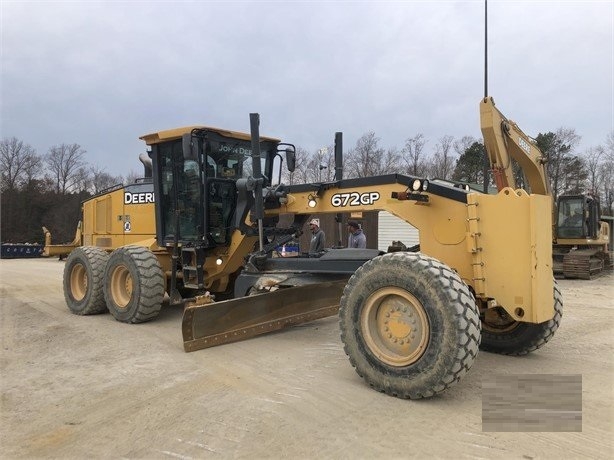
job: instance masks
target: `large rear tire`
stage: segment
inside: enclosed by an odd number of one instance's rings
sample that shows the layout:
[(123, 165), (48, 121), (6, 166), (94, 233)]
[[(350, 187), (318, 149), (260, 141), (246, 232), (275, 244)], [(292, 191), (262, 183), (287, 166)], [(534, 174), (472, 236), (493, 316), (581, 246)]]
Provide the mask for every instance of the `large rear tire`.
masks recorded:
[(65, 264), (63, 276), (63, 287), (66, 304), (72, 313), (79, 315), (99, 314), (107, 311), (103, 291), (105, 266), (109, 256), (107, 252), (97, 247), (79, 247), (70, 252)]
[(116, 249), (110, 256), (104, 275), (104, 297), (109, 310), (116, 320), (128, 323), (139, 323), (151, 320), (159, 314), (164, 296), (165, 284), (164, 274), (156, 256), (148, 248), (136, 246), (127, 246)]
[(563, 310), (562, 296), (555, 280), (553, 293), (554, 299), (554, 316), (551, 320), (538, 324), (515, 321), (500, 307), (486, 311), (482, 320), (482, 336), (481, 349), (490, 352), (508, 355), (525, 355), (542, 347), (553, 337), (561, 322)]
[(357, 373), (376, 390), (396, 397), (416, 399), (432, 396), (445, 390), (459, 381), (472, 365), (478, 353), (480, 338), (480, 324), (477, 306), (467, 286), (453, 270), (435, 259), (419, 253), (396, 252), (374, 258), (358, 269), (348, 282), (340, 302), (340, 329), (345, 351)]

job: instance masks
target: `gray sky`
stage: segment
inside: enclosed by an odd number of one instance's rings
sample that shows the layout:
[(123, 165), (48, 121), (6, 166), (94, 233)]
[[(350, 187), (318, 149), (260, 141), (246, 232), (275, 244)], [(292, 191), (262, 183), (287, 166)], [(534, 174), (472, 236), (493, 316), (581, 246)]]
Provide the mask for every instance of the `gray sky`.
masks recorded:
[[(480, 137), (478, 104), (483, 94), (484, 1), (298, 1), (173, 1), (1, 1), (1, 137), (18, 137), (44, 155), (53, 144), (78, 143), (87, 151), (86, 160), (116, 175), (142, 171), (137, 155), (146, 149), (139, 136), (159, 130), (201, 124), (249, 132), (249, 112), (261, 113), (261, 134), (278, 137), (310, 151), (332, 144), (335, 131), (343, 131), (346, 150), (364, 133), (374, 130), (382, 147), (403, 147), (406, 138), (424, 133), (429, 153), (442, 135)], [(501, 111), (532, 136), (562, 127), (575, 129), (582, 139), (579, 151), (602, 144), (614, 125), (613, 73), (614, 1), (489, 1), (489, 91)]]

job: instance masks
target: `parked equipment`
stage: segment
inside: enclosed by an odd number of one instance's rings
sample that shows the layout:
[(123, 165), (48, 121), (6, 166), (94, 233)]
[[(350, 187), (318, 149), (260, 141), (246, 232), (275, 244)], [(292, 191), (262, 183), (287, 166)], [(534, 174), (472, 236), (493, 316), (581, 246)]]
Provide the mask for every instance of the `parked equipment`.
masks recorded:
[[(466, 190), (450, 184), (397, 174), (356, 179), (342, 179), (341, 134), (336, 135), (336, 176), (334, 181), (286, 186), (280, 183), (281, 167), (294, 171), (294, 146), (259, 136), (259, 115), (250, 115), (251, 135), (208, 127), (191, 127), (153, 133), (142, 137), (150, 149), (151, 177), (142, 183), (116, 189), (84, 201), (81, 245), (69, 252), (64, 273), (64, 292), (69, 309), (78, 315), (110, 311), (118, 321), (133, 323), (153, 320), (164, 303), (184, 305), (183, 333), (186, 352), (243, 339), (339, 312), (341, 335), (346, 353), (358, 373), (375, 389), (402, 398), (423, 398), (439, 393), (458, 382), (471, 366), (480, 347), (504, 354), (524, 354), (544, 346), (558, 328), (562, 312), (561, 296), (552, 275), (551, 202), (541, 156), (518, 127), (500, 114), (489, 97), (480, 102), (483, 137), (502, 190), (495, 196)], [(312, 214), (386, 210), (420, 229), (420, 252), (401, 251), (385, 254), (375, 250), (337, 249), (289, 258), (273, 257), (274, 249), (294, 239)], [(510, 156), (524, 168), (532, 193), (514, 189), (509, 177)]]
[(43, 246), (37, 244), (21, 243), (2, 243), (1, 246), (0, 259), (27, 258), (34, 258), (41, 257), (43, 250)]
[(612, 262), (610, 250), (610, 235), (611, 229), (608, 223), (600, 218), (601, 213), (598, 198), (590, 195), (563, 195), (558, 198), (555, 222), (555, 240), (553, 250), (553, 267), (555, 275), (571, 278), (589, 279), (593, 276), (612, 266)]

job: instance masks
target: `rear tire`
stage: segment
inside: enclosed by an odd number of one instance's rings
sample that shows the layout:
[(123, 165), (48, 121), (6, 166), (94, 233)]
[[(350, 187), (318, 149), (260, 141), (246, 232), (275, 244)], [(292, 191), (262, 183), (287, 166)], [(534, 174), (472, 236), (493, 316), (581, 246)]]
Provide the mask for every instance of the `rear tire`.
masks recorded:
[(432, 396), (445, 390), (459, 381), (471, 366), (478, 353), (480, 338), (480, 324), (477, 306), (467, 286), (454, 271), (437, 260), (419, 253), (396, 252), (374, 258), (356, 271), (347, 284), (340, 305), (340, 329), (345, 351), (357, 373), (376, 390), (400, 398), (417, 399)]
[(109, 256), (107, 252), (97, 247), (86, 247), (77, 248), (70, 252), (65, 264), (63, 276), (63, 286), (65, 301), (71, 312), (77, 315), (87, 315), (103, 313), (107, 311), (103, 291), (105, 266)]
[(481, 349), (485, 351), (507, 355), (525, 355), (542, 347), (553, 337), (561, 322), (563, 310), (562, 296), (555, 280), (553, 293), (554, 299), (554, 317), (550, 320), (539, 324), (535, 324), (515, 321), (502, 309), (498, 306), (496, 311), (486, 313), (482, 322), (482, 338)]
[(139, 323), (151, 320), (159, 314), (164, 296), (165, 286), (164, 274), (156, 256), (148, 248), (136, 246), (127, 246), (116, 249), (110, 256), (104, 275), (104, 297), (109, 310), (117, 321), (129, 323)]

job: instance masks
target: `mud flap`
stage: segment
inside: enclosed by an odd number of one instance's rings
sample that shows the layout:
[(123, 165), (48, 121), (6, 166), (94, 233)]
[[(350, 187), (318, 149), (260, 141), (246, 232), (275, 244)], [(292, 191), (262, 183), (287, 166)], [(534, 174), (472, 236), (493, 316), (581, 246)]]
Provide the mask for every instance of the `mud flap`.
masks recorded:
[(183, 317), (182, 328), (185, 352), (189, 352), (250, 338), (262, 334), (337, 314), (340, 300), (347, 280), (335, 281), (282, 289), (270, 293), (251, 296), (219, 302), (208, 303), (203, 305), (194, 304), (185, 306)]

